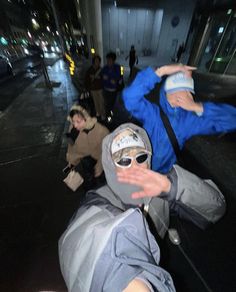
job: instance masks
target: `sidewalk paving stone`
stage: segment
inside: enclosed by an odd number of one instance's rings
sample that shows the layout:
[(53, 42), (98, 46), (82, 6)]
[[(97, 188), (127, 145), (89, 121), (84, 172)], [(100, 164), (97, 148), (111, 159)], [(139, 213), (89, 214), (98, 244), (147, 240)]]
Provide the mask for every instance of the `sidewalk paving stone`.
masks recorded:
[[(76, 194), (67, 189), (62, 181), (64, 177), (61, 170), (65, 165), (65, 148), (62, 148), (62, 140), (64, 131), (67, 127), (66, 118), (70, 107), (77, 96), (77, 92), (73, 85), (65, 63), (60, 60), (48, 71), (51, 80), (61, 85), (50, 90), (45, 87), (38, 88), (37, 84), (44, 82), (42, 77), (33, 82), (24, 92), (17, 97), (0, 118), (0, 133), (1, 137), (0, 152), (0, 172), (1, 180), (0, 189), (1, 197), (0, 202), (1, 232), (0, 236), (1, 240), (0, 251), (1, 262), (0, 275), (0, 291), (50, 291), (58, 288), (58, 291), (66, 291), (65, 285), (59, 269), (56, 247), (57, 241), (59, 237), (65, 229), (73, 213), (77, 209), (80, 198), (80, 191)], [(39, 256), (44, 251), (49, 254), (44, 257)], [(50, 256), (50, 246), (54, 246), (52, 255)], [(51, 277), (47, 269), (51, 265)], [(13, 258), (8, 256), (10, 254), (15, 255)], [(52, 264), (49, 258), (53, 257)]]

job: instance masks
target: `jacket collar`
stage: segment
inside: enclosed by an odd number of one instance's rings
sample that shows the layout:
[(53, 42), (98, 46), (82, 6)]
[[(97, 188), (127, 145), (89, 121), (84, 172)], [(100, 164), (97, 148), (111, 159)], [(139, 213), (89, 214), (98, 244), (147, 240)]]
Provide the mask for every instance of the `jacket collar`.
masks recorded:
[(91, 127), (93, 128), (86, 129), (88, 128), (83, 129), (83, 133), (84, 132), (87, 134), (94, 129), (95, 125), (95, 124)]

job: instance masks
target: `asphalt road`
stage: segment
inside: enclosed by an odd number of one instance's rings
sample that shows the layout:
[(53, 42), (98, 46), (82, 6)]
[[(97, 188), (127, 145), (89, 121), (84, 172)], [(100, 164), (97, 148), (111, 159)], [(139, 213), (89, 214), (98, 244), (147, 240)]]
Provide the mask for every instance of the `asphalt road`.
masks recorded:
[[(21, 92), (37, 78), (42, 74), (41, 60), (39, 56), (33, 56), (17, 61), (12, 64), (13, 68), (13, 76), (4, 76), (0, 78), (0, 114), (4, 111)], [(50, 55), (46, 58), (44, 60), (46, 66), (52, 66), (58, 58), (58, 56), (54, 54), (55, 55)]]

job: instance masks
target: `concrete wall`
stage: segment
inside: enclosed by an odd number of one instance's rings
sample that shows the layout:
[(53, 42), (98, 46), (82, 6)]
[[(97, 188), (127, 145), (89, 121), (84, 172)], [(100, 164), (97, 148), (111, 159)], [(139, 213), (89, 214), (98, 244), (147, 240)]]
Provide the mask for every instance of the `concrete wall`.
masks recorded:
[[(161, 1), (157, 1), (157, 7), (152, 9), (121, 8), (113, 6), (113, 3), (102, 2), (102, 16), (103, 42), (104, 54), (110, 50), (116, 51), (117, 47), (124, 55), (128, 54), (131, 44), (134, 44), (139, 56), (144, 48), (150, 48), (152, 51), (152, 56), (156, 56), (163, 64), (170, 63), (178, 47), (181, 43), (186, 41), (193, 13), (195, 6), (196, 0), (179, 0), (171, 1), (163, 0)], [(178, 25), (175, 27), (172, 26), (171, 22), (174, 16), (178, 16), (180, 20)]]
[[(171, 58), (174, 54), (175, 44), (177, 48), (182, 42), (185, 42), (189, 31), (191, 21), (195, 6), (196, 0), (192, 0), (184, 1), (186, 0), (165, 1), (163, 0), (159, 5), (164, 11), (162, 23), (158, 49), (157, 53), (157, 57), (163, 64), (171, 62)], [(178, 16), (180, 20), (179, 24), (175, 28), (171, 24), (172, 17)]]
[(157, 54), (158, 48), (160, 44), (160, 40), (159, 42), (160, 37), (161, 27), (163, 19), (163, 10), (161, 9), (157, 10), (156, 9), (152, 33), (151, 47), (153, 54)]
[[(127, 55), (132, 44), (134, 44), (138, 55), (141, 56), (143, 49), (151, 49), (152, 55), (157, 58), (158, 62), (164, 64), (172, 62), (171, 59), (181, 43), (186, 41), (193, 13), (195, 6), (196, 0), (177, 0), (173, 1), (169, 0), (157, 0), (157, 7), (152, 9), (138, 8), (125, 8), (115, 7), (112, 1), (108, 2), (99, 0), (80, 0), (82, 20), (83, 24), (86, 30), (89, 48), (91, 47), (90, 40), (92, 36), (96, 52), (102, 56), (111, 50), (115, 51), (123, 56)], [(177, 15), (180, 19), (179, 24), (175, 27), (172, 26), (171, 21)]]
[[(160, 13), (158, 13), (154, 10), (146, 9), (134, 9), (118, 8), (113, 5), (106, 4), (102, 4), (102, 16), (103, 38), (103, 43), (104, 53), (105, 53), (111, 50), (116, 51), (120, 51), (121, 55), (127, 55), (129, 51), (132, 44), (135, 45), (136, 50), (139, 55), (144, 48), (157, 49), (157, 44), (158, 34), (160, 31), (160, 19), (155, 19), (163, 15)], [(154, 25), (159, 25), (159, 28), (156, 28), (153, 30)]]

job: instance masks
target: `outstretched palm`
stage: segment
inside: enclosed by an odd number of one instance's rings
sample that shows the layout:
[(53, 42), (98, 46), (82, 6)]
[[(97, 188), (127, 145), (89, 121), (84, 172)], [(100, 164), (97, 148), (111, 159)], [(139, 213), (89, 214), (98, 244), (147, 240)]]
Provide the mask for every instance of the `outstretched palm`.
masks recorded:
[(193, 70), (196, 70), (196, 67), (189, 66), (181, 64), (173, 64), (169, 65), (166, 65), (157, 69), (156, 72), (157, 75), (161, 77), (165, 75), (170, 75), (181, 71), (182, 72), (186, 75), (190, 77), (192, 73)]
[(131, 168), (117, 172), (118, 181), (121, 182), (131, 184), (138, 186), (142, 188), (142, 191), (133, 193), (131, 198), (151, 197), (160, 195), (160, 193), (164, 192), (168, 192), (170, 189), (171, 184), (167, 176), (160, 174), (149, 169), (145, 169), (141, 167), (135, 166)]

